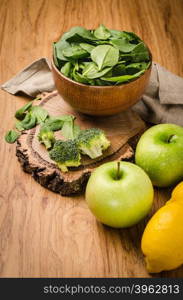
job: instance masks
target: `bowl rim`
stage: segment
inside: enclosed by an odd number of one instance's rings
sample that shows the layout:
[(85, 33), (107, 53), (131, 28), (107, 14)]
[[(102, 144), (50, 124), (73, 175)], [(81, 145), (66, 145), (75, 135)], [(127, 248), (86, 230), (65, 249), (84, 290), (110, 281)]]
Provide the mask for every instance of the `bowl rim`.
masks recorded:
[(54, 59), (53, 53), (52, 52), (51, 65), (59, 76), (63, 77), (66, 80), (79, 86), (84, 87), (94, 88), (101, 89), (103, 88), (107, 89), (114, 88), (114, 87), (118, 88), (122, 86), (130, 85), (132, 83), (136, 81), (145, 75), (148, 70), (151, 69), (152, 65), (152, 54), (148, 46), (146, 45), (148, 49), (150, 56), (150, 64), (149, 66), (141, 76), (136, 78), (133, 80), (129, 82), (118, 84), (120, 85), (111, 85), (109, 86), (105, 85), (101, 86), (95, 85), (89, 85), (81, 83), (78, 82), (73, 80), (68, 77), (67, 77), (59, 71), (55, 64)]

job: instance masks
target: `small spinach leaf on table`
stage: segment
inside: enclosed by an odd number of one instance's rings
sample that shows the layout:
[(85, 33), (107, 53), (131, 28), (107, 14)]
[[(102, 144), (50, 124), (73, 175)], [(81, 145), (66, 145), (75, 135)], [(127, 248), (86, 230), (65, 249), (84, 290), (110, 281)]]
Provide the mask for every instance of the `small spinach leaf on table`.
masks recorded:
[(80, 127), (74, 123), (75, 118), (72, 119), (72, 120), (64, 122), (62, 129), (62, 133), (65, 138), (68, 139), (72, 139), (72, 140), (76, 138), (80, 131)]
[(48, 112), (43, 108), (40, 106), (33, 106), (31, 109), (31, 114), (32, 118), (35, 117), (37, 122), (37, 124), (39, 124), (45, 121), (48, 116)]
[(18, 138), (20, 135), (20, 133), (13, 130), (11, 130), (7, 132), (5, 136), (5, 140), (6, 142), (11, 144), (14, 143), (15, 143), (15, 142)]
[(36, 116), (30, 112), (28, 112), (25, 117), (21, 122), (22, 127), (27, 130), (32, 128), (36, 126), (36, 120), (37, 122), (36, 117)]
[(15, 119), (16, 117), (19, 121), (20, 120), (24, 119), (26, 112), (32, 107), (33, 101), (29, 101), (31, 102), (26, 103), (24, 106), (17, 110), (15, 114)]
[(21, 121), (17, 121), (15, 124), (16, 129), (19, 131), (23, 131), (24, 129), (23, 125), (22, 125)]
[(50, 130), (55, 131), (61, 130), (63, 126), (64, 122), (71, 121), (73, 118), (73, 116), (69, 115), (61, 115), (63, 116), (51, 117), (47, 118), (45, 122), (45, 124)]

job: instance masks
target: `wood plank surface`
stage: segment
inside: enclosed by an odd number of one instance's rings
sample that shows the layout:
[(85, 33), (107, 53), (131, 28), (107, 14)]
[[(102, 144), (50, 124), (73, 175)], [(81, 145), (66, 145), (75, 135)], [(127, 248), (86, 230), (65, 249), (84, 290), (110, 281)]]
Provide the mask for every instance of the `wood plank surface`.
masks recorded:
[[(140, 240), (145, 225), (149, 217), (133, 228), (122, 230), (115, 230), (104, 226), (96, 221), (88, 209), (83, 196), (74, 198), (62, 197), (45, 189), (33, 180), (29, 174), (23, 173), (15, 156), (15, 147), (5, 143), (3, 138), (6, 131), (14, 125), (13, 116), (16, 109), (26, 102), (26, 98), (13, 96), (1, 90), (0, 95), (1, 104), (0, 109), (0, 118), (1, 122), (0, 131), (1, 136), (0, 159), (0, 277), (152, 277), (146, 271), (142, 254), (140, 250)], [(154, 60), (178, 75), (183, 76), (183, 57), (182, 53), (183, 37), (183, 0), (47, 0), (0, 0), (0, 53), (1, 61), (0, 65), (1, 83), (6, 81), (33, 60), (43, 56), (51, 57), (51, 42), (57, 40), (62, 32), (78, 24), (93, 29), (102, 23), (111, 28), (136, 32), (149, 46), (152, 52)], [(156, 190), (153, 209), (150, 215), (168, 199), (171, 190)], [(176, 270), (154, 275), (160, 277), (183, 277), (183, 266)]]

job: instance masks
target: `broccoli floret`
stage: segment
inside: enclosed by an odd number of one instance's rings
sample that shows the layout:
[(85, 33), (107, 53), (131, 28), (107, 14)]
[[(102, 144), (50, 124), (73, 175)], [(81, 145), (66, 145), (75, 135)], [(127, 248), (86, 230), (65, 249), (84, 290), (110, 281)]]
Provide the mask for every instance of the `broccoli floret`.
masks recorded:
[(46, 149), (48, 149), (52, 148), (53, 144), (55, 143), (55, 139), (53, 131), (51, 131), (49, 127), (45, 126), (42, 126), (39, 132), (38, 136), (38, 140), (45, 145)]
[(79, 150), (77, 144), (74, 140), (70, 140), (66, 141), (57, 140), (54, 145), (53, 149), (50, 150), (52, 151), (49, 151), (50, 158), (56, 162), (61, 171), (65, 172), (69, 171), (67, 167), (76, 167), (80, 165), (81, 164), (80, 161), (81, 158)]
[(98, 157), (102, 155), (102, 151), (107, 149), (110, 145), (110, 142), (106, 137), (103, 131), (97, 128), (89, 128), (91, 129), (81, 130), (77, 138), (77, 143), (80, 150), (82, 154), (86, 154), (87, 155), (91, 158), (93, 159)]

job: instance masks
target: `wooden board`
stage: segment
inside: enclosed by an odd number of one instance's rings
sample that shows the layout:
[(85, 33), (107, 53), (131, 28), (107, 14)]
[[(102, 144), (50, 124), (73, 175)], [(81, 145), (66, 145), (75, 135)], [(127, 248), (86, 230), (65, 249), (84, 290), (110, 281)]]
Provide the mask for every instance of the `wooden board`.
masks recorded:
[[(69, 172), (62, 173), (54, 162), (50, 158), (48, 152), (43, 145), (39, 142), (37, 137), (41, 126), (23, 132), (17, 143), (16, 154), (24, 171), (30, 173), (36, 181), (48, 189), (66, 196), (78, 194), (84, 191), (88, 178), (93, 170), (102, 163), (114, 160), (129, 160), (133, 158), (133, 150), (129, 143), (134, 144), (139, 136), (146, 128), (145, 124), (136, 113), (131, 110), (109, 117), (93, 117), (84, 115), (73, 110), (60, 96), (56, 90), (51, 93), (44, 93), (41, 97), (42, 99), (38, 105), (42, 106), (48, 111), (50, 116), (55, 116), (69, 114), (76, 116), (76, 122), (80, 127), (82, 129), (91, 128), (93, 127), (102, 129), (111, 143), (110, 147), (106, 150), (102, 156), (94, 160), (92, 160), (86, 156), (82, 156), (81, 166), (69, 169)], [(57, 138), (63, 138), (61, 135), (61, 131), (55, 133)]]
[[(15, 111), (27, 102), (27, 97), (15, 97), (0, 90), (0, 118), (1, 122), (0, 131), (1, 138), (0, 157), (0, 277), (157, 277), (183, 277), (183, 266), (175, 270), (152, 275), (147, 273), (140, 247), (141, 237), (146, 223), (152, 214), (169, 199), (171, 190), (163, 189), (155, 189), (155, 193), (153, 209), (146, 219), (133, 228), (122, 230), (111, 229), (99, 223), (90, 212), (83, 196), (63, 197), (44, 188), (35, 181), (30, 175), (23, 172), (15, 156), (15, 145), (10, 145), (4, 142), (4, 133), (13, 128)], [(182, 53), (183, 35), (183, 0), (177, 0), (87, 0), (11, 0), (5, 1), (1, 0), (0, 21), (1, 45), (0, 50), (1, 84), (9, 79), (27, 65), (42, 56), (51, 57), (51, 43), (59, 38), (60, 34), (73, 26), (80, 25), (89, 28), (95, 28), (101, 23), (111, 28), (136, 32), (150, 47), (154, 60), (179, 76), (183, 76), (183, 57)]]

